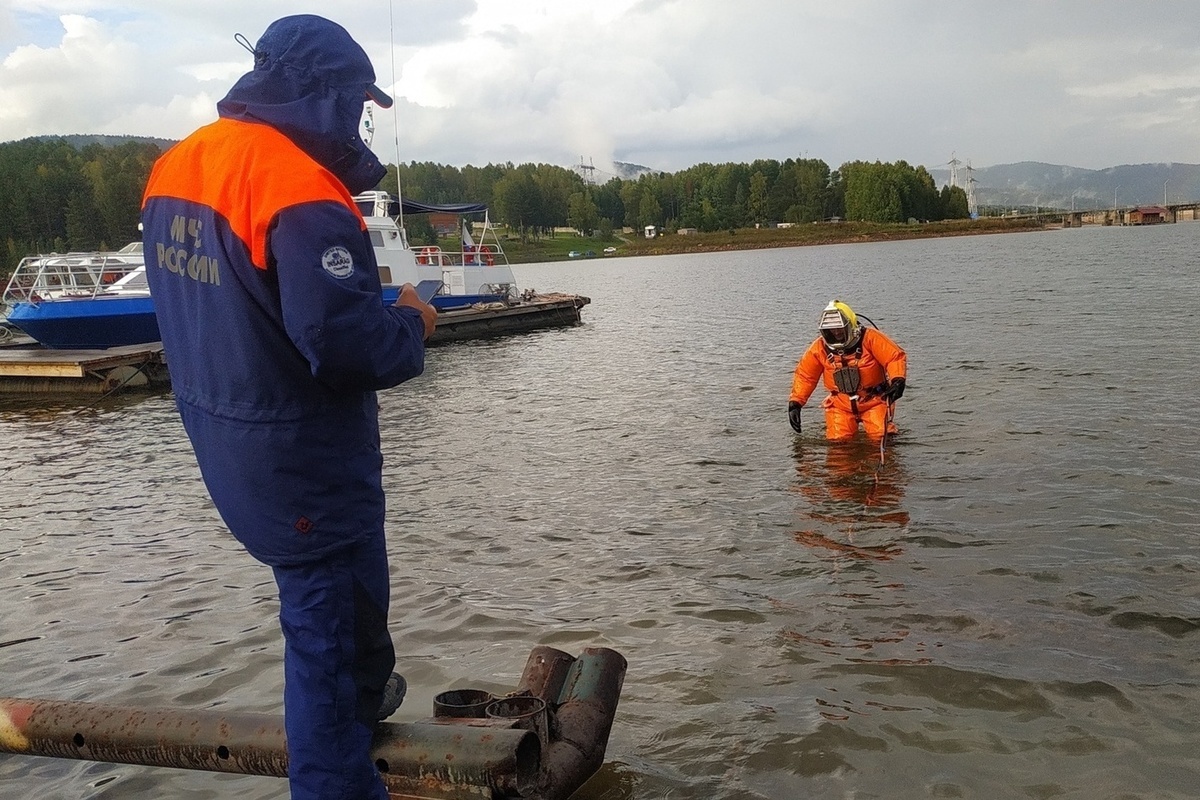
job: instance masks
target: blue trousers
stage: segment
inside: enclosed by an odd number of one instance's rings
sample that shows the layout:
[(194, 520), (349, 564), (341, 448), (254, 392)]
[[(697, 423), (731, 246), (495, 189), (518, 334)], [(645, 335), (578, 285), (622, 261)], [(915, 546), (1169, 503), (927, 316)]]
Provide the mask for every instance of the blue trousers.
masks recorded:
[(387, 625), (389, 586), (386, 548), (382, 534), (309, 564), (273, 568), (280, 599), (280, 620), (285, 642), (284, 666), (285, 674), (284, 700), (291, 800), (387, 800), (386, 789), (370, 756), (370, 745), (384, 686), (395, 665), (394, 651)]

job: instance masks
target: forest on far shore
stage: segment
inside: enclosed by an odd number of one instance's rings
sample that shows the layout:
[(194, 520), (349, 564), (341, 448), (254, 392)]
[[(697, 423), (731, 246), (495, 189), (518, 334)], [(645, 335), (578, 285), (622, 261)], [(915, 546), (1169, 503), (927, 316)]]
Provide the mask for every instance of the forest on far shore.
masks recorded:
[[(638, 232), (651, 224), (664, 231), (690, 227), (704, 233), (839, 219), (883, 224), (967, 219), (967, 197), (960, 187), (937, 187), (928, 170), (902, 162), (849, 162), (834, 170), (818, 159), (762, 159), (750, 163), (700, 164), (676, 173), (653, 172), (634, 179), (613, 178), (601, 185), (587, 182), (573, 169), (547, 164), (496, 164), (456, 167), (425, 162), (391, 165), (379, 188), (396, 194), (399, 183), (406, 198), (432, 203), (487, 203), (491, 219), (524, 242), (551, 235), (556, 228), (568, 227), (604, 241), (626, 226)], [(138, 225), (141, 199), (151, 168), (163, 151), (160, 142), (134, 139), (114, 144), (96, 141), (78, 145), (65, 138), (38, 137), (0, 144), (0, 243), (4, 259), (0, 275), (8, 275), (23, 256), (53, 252), (115, 250), (139, 238)], [(436, 243), (435, 231), (421, 215), (410, 215), (404, 220), (413, 243)]]

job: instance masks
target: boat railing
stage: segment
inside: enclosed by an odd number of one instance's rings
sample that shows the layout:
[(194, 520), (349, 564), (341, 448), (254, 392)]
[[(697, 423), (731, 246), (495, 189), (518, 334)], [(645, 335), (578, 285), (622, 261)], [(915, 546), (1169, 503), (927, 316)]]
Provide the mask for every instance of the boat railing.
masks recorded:
[(122, 279), (144, 265), (139, 243), (134, 243), (117, 252), (74, 253), (31, 256), (22, 259), (13, 273), (3, 293), (3, 302), (9, 305), (20, 302), (35, 303), (47, 300), (70, 299), (89, 299), (108, 292)]
[[(474, 228), (479, 235), (479, 242), (474, 241), (470, 232), (472, 225), (468, 222), (462, 223), (464, 233), (458, 250), (447, 250), (437, 245), (425, 246), (413, 246), (407, 237), (401, 213), (402, 203), (388, 193), (383, 191), (368, 191), (355, 196), (356, 206), (367, 220), (388, 220), (403, 237), (402, 243), (411, 248), (419, 264), (439, 266), (445, 268), (508, 266), (508, 261), (486, 207), (475, 203), (471, 209), (459, 211), (453, 206), (445, 206), (445, 214), (457, 214), (460, 218), (481, 213), (484, 217), (482, 223), (475, 222)], [(443, 207), (425, 206), (423, 211), (409, 211), (410, 215), (435, 211)], [(379, 229), (379, 223), (368, 222), (369, 227)]]
[(459, 251), (443, 249), (439, 246), (424, 246), (412, 248), (418, 264), (439, 266), (445, 268), (470, 267), (484, 267), (502, 265), (507, 265), (507, 260), (500, 246), (482, 245), (474, 248), (467, 246)]

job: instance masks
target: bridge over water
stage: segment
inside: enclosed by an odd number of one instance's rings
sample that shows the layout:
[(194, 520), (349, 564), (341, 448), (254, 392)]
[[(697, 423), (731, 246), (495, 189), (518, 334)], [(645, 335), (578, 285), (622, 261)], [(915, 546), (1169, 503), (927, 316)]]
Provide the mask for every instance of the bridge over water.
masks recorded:
[[(1063, 227), (1080, 227), (1084, 225), (1141, 225), (1171, 223), (1200, 220), (1200, 202), (1188, 202), (1163, 205), (1139, 205), (1100, 209), (1069, 211), (1056, 210), (1025, 214), (1014, 214), (1016, 218), (1037, 219), (1049, 225), (1060, 220)], [(1149, 209), (1162, 209), (1164, 213), (1158, 214), (1146, 214), (1140, 213)]]

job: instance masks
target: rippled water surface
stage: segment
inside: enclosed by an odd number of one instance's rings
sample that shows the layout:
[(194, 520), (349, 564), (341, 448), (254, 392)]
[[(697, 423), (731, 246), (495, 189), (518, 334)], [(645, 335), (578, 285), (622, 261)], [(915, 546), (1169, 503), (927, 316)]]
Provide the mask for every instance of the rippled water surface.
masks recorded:
[[(397, 719), (428, 717), (434, 693), (457, 687), (512, 688), (533, 646), (616, 648), (630, 663), (604, 766), (578, 798), (1193, 798), (1199, 793), (1200, 432), (1194, 420), (1200, 360), (1196, 269), (1200, 224), (1151, 228), (1114, 228), (517, 267), (524, 286), (590, 295), (584, 326), (431, 350), (424, 377), (382, 395), (393, 584), (392, 628), (411, 693)], [(0, 549), (0, 695), (279, 713), (282, 681), (273, 580), (225, 532), (203, 489), (168, 394), (36, 408), (6, 400), (0, 408), (0, 473), (4, 480)], [(817, 409), (805, 410), (805, 436), (793, 437), (784, 412), (793, 368), (825, 303), (836, 295), (871, 318), (909, 350), (909, 389), (897, 412), (902, 436), (883, 454), (866, 442), (827, 446)], [(0, 797), (283, 800), (283, 780), (0, 755)]]

